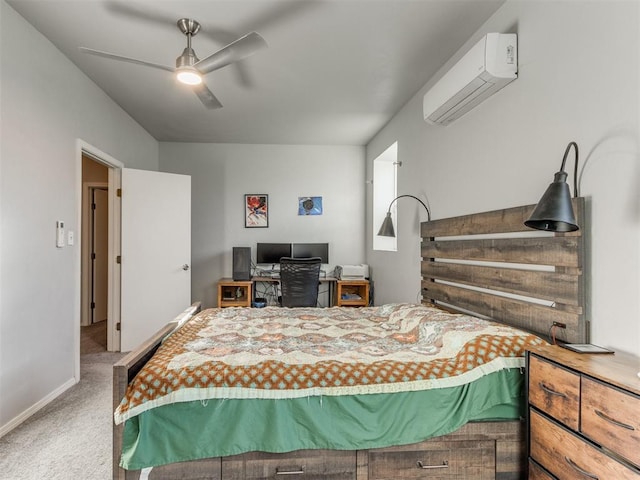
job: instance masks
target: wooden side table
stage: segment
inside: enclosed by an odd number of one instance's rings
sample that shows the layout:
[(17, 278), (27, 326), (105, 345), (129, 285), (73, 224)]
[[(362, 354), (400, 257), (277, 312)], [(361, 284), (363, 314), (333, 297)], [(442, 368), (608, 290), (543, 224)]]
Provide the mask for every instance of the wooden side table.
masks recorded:
[(217, 292), (217, 304), (219, 308), (230, 307), (251, 307), (253, 282), (251, 280), (243, 281), (235, 281), (230, 278), (223, 278), (218, 281)]
[(348, 306), (361, 307), (369, 305), (369, 293), (370, 285), (368, 280), (363, 279), (363, 280), (337, 280), (336, 301), (336, 306)]

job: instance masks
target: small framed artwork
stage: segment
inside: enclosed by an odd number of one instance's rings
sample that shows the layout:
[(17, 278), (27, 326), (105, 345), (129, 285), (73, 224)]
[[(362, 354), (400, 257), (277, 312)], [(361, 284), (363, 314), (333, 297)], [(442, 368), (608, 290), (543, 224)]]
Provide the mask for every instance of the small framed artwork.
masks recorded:
[(268, 227), (268, 195), (264, 194), (245, 194), (244, 198), (245, 214), (245, 228), (264, 228)]
[(314, 197), (298, 197), (298, 215), (322, 215), (323, 211), (322, 196), (316, 196)]

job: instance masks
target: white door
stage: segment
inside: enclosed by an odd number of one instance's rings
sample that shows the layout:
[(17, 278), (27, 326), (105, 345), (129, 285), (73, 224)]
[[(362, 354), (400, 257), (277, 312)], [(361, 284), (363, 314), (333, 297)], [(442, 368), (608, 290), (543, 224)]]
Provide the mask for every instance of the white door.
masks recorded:
[(121, 351), (130, 351), (149, 337), (162, 326), (172, 320), (190, 304), (191, 276), (190, 266), (191, 260), (190, 240), (191, 224), (191, 176), (122, 168), (121, 259)]

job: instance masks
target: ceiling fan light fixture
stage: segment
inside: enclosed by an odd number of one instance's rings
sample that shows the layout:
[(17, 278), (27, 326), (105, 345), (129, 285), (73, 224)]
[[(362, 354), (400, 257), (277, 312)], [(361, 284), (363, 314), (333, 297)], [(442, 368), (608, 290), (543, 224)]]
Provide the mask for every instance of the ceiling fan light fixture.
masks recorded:
[(191, 67), (180, 67), (176, 72), (176, 77), (178, 81), (184, 84), (189, 85), (200, 85), (202, 82), (202, 75), (195, 68)]
[(203, 76), (213, 71), (244, 59), (267, 45), (263, 38), (257, 32), (252, 32), (234, 41), (205, 58), (201, 67), (199, 59), (191, 46), (192, 37), (200, 31), (200, 25), (197, 21), (187, 18), (182, 18), (177, 21), (177, 25), (182, 34), (186, 35), (187, 45), (181, 55), (176, 58), (175, 68), (134, 58), (83, 47), (79, 47), (82, 52), (99, 56), (113, 60), (123, 61), (174, 73), (177, 82), (190, 86), (204, 106), (209, 109), (217, 109), (222, 107), (221, 103), (205, 84)]

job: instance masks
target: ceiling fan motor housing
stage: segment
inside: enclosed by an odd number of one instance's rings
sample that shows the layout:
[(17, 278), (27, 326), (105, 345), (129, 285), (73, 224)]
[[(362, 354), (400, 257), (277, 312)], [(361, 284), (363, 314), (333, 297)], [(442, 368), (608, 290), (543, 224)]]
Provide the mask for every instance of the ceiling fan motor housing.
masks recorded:
[(199, 61), (199, 59), (196, 55), (194, 50), (190, 47), (186, 47), (180, 56), (176, 58), (176, 68), (187, 67), (192, 67), (195, 63)]
[(187, 46), (176, 60), (176, 68), (187, 67), (191, 67), (200, 60), (196, 55), (194, 50), (191, 47), (191, 37), (197, 34), (200, 29), (200, 24), (196, 20), (185, 18), (183, 18), (177, 21), (177, 25), (181, 32), (187, 36)]

